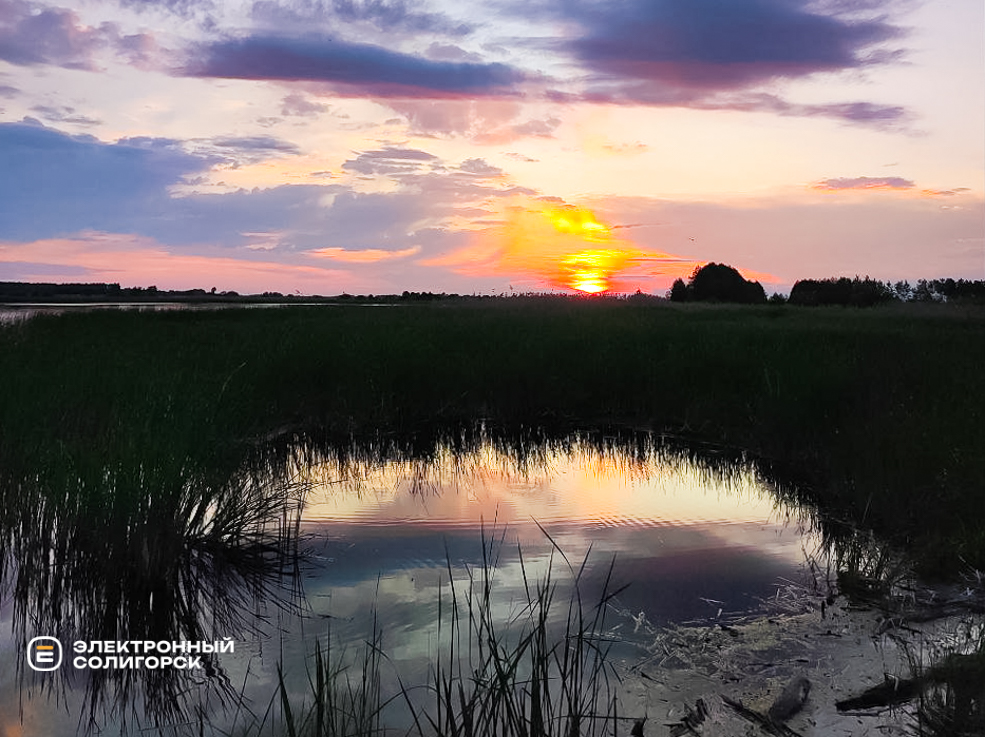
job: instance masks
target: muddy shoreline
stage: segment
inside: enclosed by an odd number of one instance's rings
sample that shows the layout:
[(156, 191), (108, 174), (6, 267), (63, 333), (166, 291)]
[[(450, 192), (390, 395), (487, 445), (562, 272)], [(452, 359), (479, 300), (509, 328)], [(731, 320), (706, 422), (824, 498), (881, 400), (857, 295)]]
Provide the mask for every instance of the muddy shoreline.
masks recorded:
[[(791, 735), (878, 735), (882, 737), (915, 734), (919, 699), (841, 712), (837, 704), (879, 686), (901, 682), (946, 652), (958, 652), (981, 637), (983, 589), (979, 588), (920, 589), (924, 598), (953, 602), (951, 608), (929, 609), (915, 606), (918, 598), (911, 594), (910, 610), (899, 597), (871, 603), (842, 595), (819, 598), (789, 586), (763, 607), (774, 609), (727, 620), (719, 618), (700, 625), (653, 627), (642, 615), (623, 612), (631, 620), (615, 633), (638, 651), (635, 661), (630, 654), (618, 658), (617, 671), (622, 681), (620, 692), (628, 720), (625, 735), (636, 720), (645, 717), (643, 735)], [(772, 732), (729, 706), (729, 700), (765, 717), (786, 687), (800, 677), (810, 681), (809, 694), (801, 709)], [(968, 605), (955, 612), (962, 597)], [(939, 611), (941, 616), (929, 616), (928, 611)]]

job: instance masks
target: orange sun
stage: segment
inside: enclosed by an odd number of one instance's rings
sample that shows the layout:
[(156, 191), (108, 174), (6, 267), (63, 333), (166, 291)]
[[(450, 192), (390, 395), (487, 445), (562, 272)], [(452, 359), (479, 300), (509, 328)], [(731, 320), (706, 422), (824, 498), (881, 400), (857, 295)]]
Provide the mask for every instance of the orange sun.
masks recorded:
[(550, 222), (557, 233), (572, 237), (576, 240), (565, 238), (563, 242), (567, 251), (582, 241), (607, 247), (584, 248), (564, 254), (559, 258), (558, 271), (554, 278), (560, 285), (589, 294), (596, 294), (608, 291), (612, 288), (611, 276), (624, 268), (637, 252), (635, 248), (627, 250), (627, 244), (621, 244), (613, 238), (609, 227), (599, 222), (591, 210), (570, 206), (543, 209), (543, 214)]
[(567, 286), (586, 293), (595, 294), (611, 290), (611, 276), (623, 268), (631, 256), (625, 252), (612, 249), (602, 250), (585, 250), (567, 256), (561, 260), (561, 282)]

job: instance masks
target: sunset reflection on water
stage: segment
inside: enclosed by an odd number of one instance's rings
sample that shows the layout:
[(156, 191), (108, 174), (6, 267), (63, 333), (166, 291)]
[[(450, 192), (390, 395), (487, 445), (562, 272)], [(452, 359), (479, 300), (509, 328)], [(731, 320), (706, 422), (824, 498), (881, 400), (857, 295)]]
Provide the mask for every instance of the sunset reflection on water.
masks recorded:
[[(630, 585), (623, 597), (633, 609), (649, 609), (655, 619), (680, 621), (704, 615), (708, 598), (723, 602), (726, 609), (741, 610), (774, 593), (777, 578), (795, 576), (804, 559), (804, 548), (814, 545), (792, 511), (781, 507), (751, 466), (710, 467), (671, 453), (654, 452), (642, 459), (577, 443), (525, 463), (488, 446), (464, 457), (443, 450), (433, 462), (396, 462), (380, 464), (343, 479), (335, 465), (314, 465), (298, 470), (311, 487), (303, 517), (303, 528), (325, 548), (320, 554), (328, 563), (316, 579), (334, 588), (333, 598), (340, 600), (339, 586), (358, 586), (357, 578), (395, 585), (398, 577), (435, 578), (428, 570), (445, 571), (448, 562), (477, 562), (483, 537), (503, 539), (500, 562), (504, 569), (514, 565), (521, 551), (529, 571), (546, 570), (552, 554), (564, 553), (569, 561), (580, 561), (591, 552), (589, 570), (605, 568), (614, 556), (616, 579)], [(520, 586), (518, 566), (513, 579), (504, 572), (499, 577), (504, 586)]]
[(669, 453), (647, 461), (621, 458), (617, 453), (604, 453), (578, 445), (569, 452), (555, 452), (541, 461), (522, 466), (509, 456), (488, 447), (463, 459), (444, 451), (434, 463), (394, 462), (367, 469), (364, 477), (341, 482), (335, 466), (315, 466), (301, 470), (303, 479), (313, 484), (304, 515), (305, 522), (347, 522), (382, 525), (419, 522), (433, 527), (477, 527), (481, 522), (517, 525), (540, 524), (591, 527), (633, 526), (648, 527), (731, 524), (765, 522), (776, 517), (777, 506), (766, 485), (751, 467), (735, 467), (724, 473)]
[[(750, 465), (712, 466), (659, 450), (633, 455), (577, 442), (522, 462), (487, 445), (477, 452), (458, 456), (445, 449), (431, 462), (398, 461), (342, 470), (332, 462), (296, 467), (297, 477), (311, 484), (301, 526), (311, 566), (304, 587), (314, 614), (332, 621), (332, 636), (353, 644), (365, 640), (370, 611), (375, 612), (387, 652), (402, 674), (425, 674), (433, 657), (440, 600), (448, 600), (449, 575), (462, 594), (490, 551), (495, 562), (494, 615), (509, 620), (526, 600), (524, 580), (538, 581), (550, 571), (561, 598), (577, 576), (584, 600), (594, 603), (603, 591), (626, 587), (612, 602), (614, 638), (633, 632), (633, 618), (642, 616), (656, 625), (715, 620), (762, 609), (781, 584), (804, 574), (805, 548), (815, 544), (793, 511), (779, 505), (769, 486)], [(305, 657), (302, 644), (288, 645), (298, 659)]]

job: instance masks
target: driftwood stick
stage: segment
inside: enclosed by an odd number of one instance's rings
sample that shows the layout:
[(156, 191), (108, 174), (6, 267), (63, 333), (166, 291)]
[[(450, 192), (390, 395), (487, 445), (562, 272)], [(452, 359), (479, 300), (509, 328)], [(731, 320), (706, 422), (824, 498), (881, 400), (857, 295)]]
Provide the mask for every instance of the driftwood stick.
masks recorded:
[(741, 703), (723, 695), (722, 698), (724, 702), (738, 714), (749, 721), (757, 725), (766, 732), (777, 737), (802, 737), (802, 735), (783, 724), (779, 724), (762, 714), (746, 707)]
[(876, 707), (884, 707), (907, 702), (918, 697), (928, 684), (928, 679), (919, 677), (910, 679), (887, 678), (885, 682), (869, 689), (854, 697), (836, 702), (836, 709), (841, 712), (868, 709)]

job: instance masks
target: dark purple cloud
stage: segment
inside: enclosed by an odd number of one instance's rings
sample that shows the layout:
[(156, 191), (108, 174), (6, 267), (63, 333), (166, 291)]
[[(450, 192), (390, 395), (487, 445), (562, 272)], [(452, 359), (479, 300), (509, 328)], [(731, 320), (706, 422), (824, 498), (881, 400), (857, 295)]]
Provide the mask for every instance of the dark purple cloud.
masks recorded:
[(522, 72), (503, 64), (441, 61), (428, 59), (387, 49), (380, 46), (342, 41), (320, 36), (297, 38), (270, 35), (225, 40), (202, 45), (183, 71), (186, 76), (289, 81), (318, 81), (330, 83), (344, 91), (381, 96), (437, 97), (504, 93), (523, 79)]
[(902, 31), (879, 16), (862, 19), (832, 11), (822, 13), (811, 0), (626, 0), (598, 5), (575, 4), (569, 13), (584, 26), (584, 34), (567, 42), (567, 47), (588, 69), (610, 78), (644, 81), (678, 90), (711, 91), (743, 89), (779, 78), (796, 78), (815, 73), (853, 69), (892, 59), (896, 54), (881, 45), (899, 37)]
[(848, 103), (838, 103), (807, 105), (785, 105), (789, 111), (785, 114), (813, 115), (836, 118), (849, 122), (864, 124), (876, 127), (890, 127), (907, 123), (914, 117), (905, 107), (893, 105), (883, 105), (866, 102), (852, 102)]
[(899, 105), (882, 105), (872, 102), (838, 102), (825, 105), (802, 106), (807, 110), (857, 123), (869, 123), (876, 125), (902, 123), (908, 121), (912, 116), (906, 108)]
[(77, 69), (95, 69), (94, 55), (99, 49), (116, 40), (117, 34), (115, 24), (105, 23), (98, 28), (82, 25), (77, 14), (69, 9), (48, 7), (19, 0), (0, 0), (0, 59), (16, 65), (33, 65), (48, 64)]
[(849, 123), (881, 128), (905, 128), (912, 118), (910, 112), (899, 106), (862, 101), (800, 104), (763, 90), (764, 86), (821, 73), (855, 70), (899, 60), (904, 53), (890, 44), (903, 37), (903, 29), (887, 20), (895, 0), (824, 1), (806, 0), (617, 0), (603, 4), (576, 0), (563, 6), (537, 9), (539, 14), (579, 24), (583, 32), (556, 45), (574, 57), (587, 73), (582, 92), (551, 88), (544, 94), (559, 104), (580, 101), (767, 112), (793, 116), (826, 117)]

